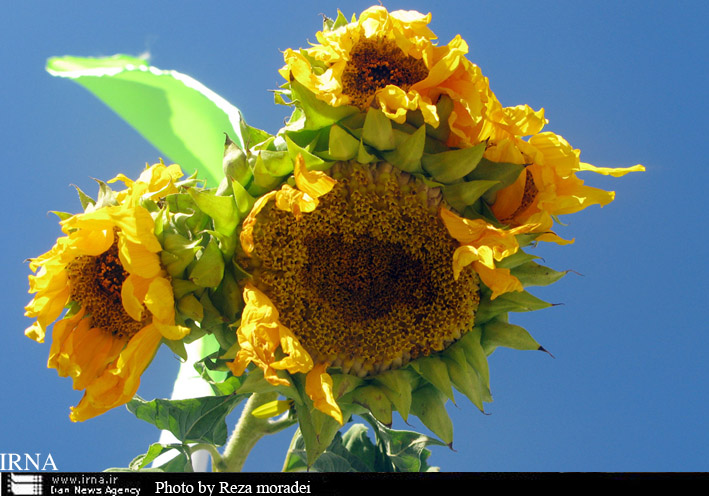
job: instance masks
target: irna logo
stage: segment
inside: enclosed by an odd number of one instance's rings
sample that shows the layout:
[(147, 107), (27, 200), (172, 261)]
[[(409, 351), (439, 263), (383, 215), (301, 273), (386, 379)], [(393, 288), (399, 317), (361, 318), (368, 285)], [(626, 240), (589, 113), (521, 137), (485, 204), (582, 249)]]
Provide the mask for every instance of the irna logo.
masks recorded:
[(58, 471), (51, 454), (43, 455), (39, 453), (32, 454), (26, 453), (21, 454), (17, 453), (0, 453), (0, 470), (5, 471), (45, 471), (49, 470)]

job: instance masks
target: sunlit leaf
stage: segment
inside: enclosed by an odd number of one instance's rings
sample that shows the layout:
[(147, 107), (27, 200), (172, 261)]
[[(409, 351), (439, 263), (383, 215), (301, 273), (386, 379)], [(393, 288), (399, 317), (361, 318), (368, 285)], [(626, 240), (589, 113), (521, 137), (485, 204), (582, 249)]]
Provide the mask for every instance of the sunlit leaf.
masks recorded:
[(228, 133), (242, 149), (246, 143), (263, 139), (266, 134), (245, 125), (239, 110), (224, 99), (191, 77), (176, 71), (162, 70), (150, 66), (146, 60), (125, 55), (116, 55), (111, 57), (89, 58), (67, 56), (49, 58), (46, 68), (50, 74), (70, 79), (85, 87), (123, 118), (169, 159), (180, 164), (184, 170), (190, 172), (197, 170), (200, 175), (207, 175), (212, 186), (218, 184), (222, 174), (222, 158), (224, 150), (224, 133)]

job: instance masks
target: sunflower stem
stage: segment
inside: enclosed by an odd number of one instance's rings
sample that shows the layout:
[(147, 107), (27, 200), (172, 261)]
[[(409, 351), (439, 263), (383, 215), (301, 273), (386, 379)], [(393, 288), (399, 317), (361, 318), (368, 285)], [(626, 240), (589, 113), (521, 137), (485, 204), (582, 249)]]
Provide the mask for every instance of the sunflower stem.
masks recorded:
[(279, 394), (273, 391), (266, 393), (253, 393), (246, 403), (232, 435), (227, 444), (219, 464), (215, 464), (215, 470), (221, 472), (237, 472), (241, 471), (250, 451), (263, 436), (281, 430), (280, 427), (274, 431), (274, 424), (280, 424), (280, 422), (272, 422), (267, 419), (253, 417), (252, 412), (260, 406), (277, 399)]
[(292, 438), (285, 457), (283, 466), (281, 470), (282, 472), (286, 472), (287, 468), (288, 468), (291, 456), (296, 446), (296, 442), (300, 432), (297, 428)]

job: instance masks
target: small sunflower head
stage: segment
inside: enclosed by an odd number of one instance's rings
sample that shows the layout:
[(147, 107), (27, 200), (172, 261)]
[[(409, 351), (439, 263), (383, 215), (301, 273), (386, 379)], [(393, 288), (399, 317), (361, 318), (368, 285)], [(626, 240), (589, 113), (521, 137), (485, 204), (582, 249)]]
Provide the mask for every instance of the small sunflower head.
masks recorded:
[[(400, 124), (407, 122), (424, 122), (446, 134), (450, 131), (452, 140), (470, 144), (469, 135), (481, 133), (486, 108), (494, 106), (496, 100), (479, 68), (465, 58), (469, 47), (458, 35), (446, 45), (435, 44), (436, 36), (428, 27), (431, 16), (412, 11), (400, 11), (388, 12), (384, 7), (376, 6), (366, 10), (349, 24), (340, 12), (335, 21), (326, 22), (324, 30), (317, 33), (318, 44), (298, 51), (287, 49), (284, 54), (286, 64), (279, 73), (287, 80), (292, 99), (302, 107), (312, 107), (310, 95), (334, 108), (343, 107), (362, 112), (372, 107), (378, 108), (390, 119)], [(449, 108), (441, 109), (436, 105), (442, 95), (451, 101)]]
[[(201, 305), (188, 305), (205, 291), (207, 284), (196, 275), (211, 271), (216, 259), (224, 261), (217, 247), (218, 258), (209, 248), (209, 242), (198, 238), (195, 233), (212, 226), (208, 218), (197, 209), (187, 209), (193, 179), (180, 181), (182, 174), (178, 166), (159, 163), (146, 169), (136, 182), (121, 174), (110, 182), (122, 181), (127, 188), (116, 192), (103, 182), (96, 202), (80, 192), (85, 211), (75, 215), (61, 214), (63, 235), (47, 253), (30, 260), (30, 268), (37, 273), (29, 276), (30, 292), (35, 295), (26, 308), (26, 315), (35, 320), (24, 334), (42, 343), (49, 327), (54, 323), (48, 366), (73, 379), (75, 389), (85, 390), (85, 394), (78, 406), (72, 409), (71, 418), (75, 421), (85, 420), (129, 401), (137, 390), (141, 374), (149, 364), (161, 342), (181, 343), (202, 318)], [(220, 277), (208, 283), (215, 288), (223, 283)]]

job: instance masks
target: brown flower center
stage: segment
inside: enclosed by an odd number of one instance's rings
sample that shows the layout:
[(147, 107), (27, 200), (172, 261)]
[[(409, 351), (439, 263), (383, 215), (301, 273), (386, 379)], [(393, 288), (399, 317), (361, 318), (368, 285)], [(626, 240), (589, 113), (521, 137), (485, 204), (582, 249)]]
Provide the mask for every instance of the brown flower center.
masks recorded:
[(119, 259), (117, 240), (107, 251), (97, 256), (84, 255), (76, 258), (66, 266), (71, 290), (71, 299), (81, 304), (92, 320), (91, 325), (95, 328), (99, 328), (119, 338), (130, 338), (144, 326), (143, 322), (136, 321), (129, 316), (123, 307), (121, 293), (123, 283), (128, 276)]
[(517, 209), (505, 219), (500, 220), (504, 222), (510, 222), (519, 214), (525, 211), (534, 201), (539, 191), (534, 181), (532, 173), (528, 170), (525, 170), (526, 177), (525, 178), (525, 184), (523, 196)]
[(337, 163), (329, 172), (338, 182), (330, 193), (322, 197), (316, 210), (297, 219), (292, 213), (280, 210), (271, 202), (258, 214), (254, 228), (254, 250), (249, 258), (242, 260), (254, 277), (254, 282), (272, 301), (278, 310), (281, 323), (290, 329), (317, 363), (327, 362), (343, 370), (363, 376), (402, 366), (409, 361), (444, 349), (472, 327), (479, 300), (478, 277), (472, 270), (464, 270), (457, 281), (453, 278), (452, 257), (458, 243), (450, 237), (437, 212), (441, 199), (439, 190), (432, 189), (388, 164)]
[(428, 69), (423, 61), (407, 55), (392, 41), (380, 39), (368, 39), (364, 38), (355, 44), (350, 53), (350, 58), (342, 74), (343, 93), (350, 97), (350, 104), (364, 110), (371, 105), (376, 91), (391, 85), (397, 86), (405, 91), (409, 90), (412, 85), (428, 77)]

